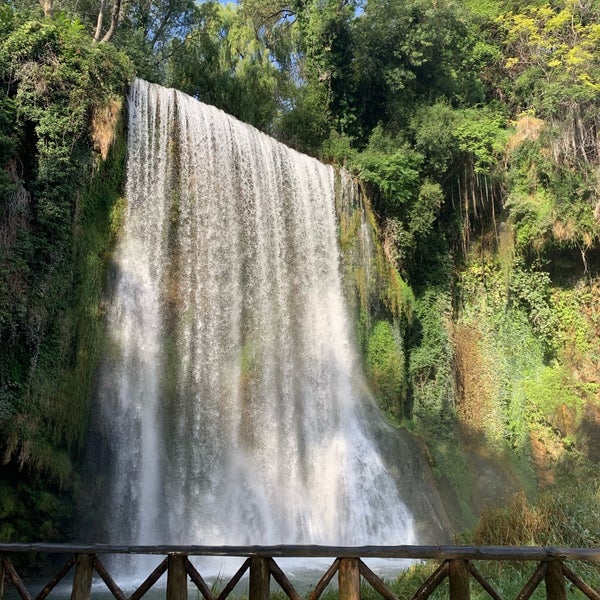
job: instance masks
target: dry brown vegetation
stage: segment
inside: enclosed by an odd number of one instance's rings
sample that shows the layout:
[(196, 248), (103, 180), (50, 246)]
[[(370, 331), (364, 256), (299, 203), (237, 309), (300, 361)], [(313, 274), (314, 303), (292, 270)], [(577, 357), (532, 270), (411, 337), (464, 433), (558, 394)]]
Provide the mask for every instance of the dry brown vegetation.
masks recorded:
[(493, 382), (487, 365), (480, 348), (481, 334), (473, 323), (460, 322), (456, 324), (453, 331), (456, 390), (456, 409), (458, 418), (466, 433), (477, 438), (483, 438), (486, 434), (486, 425), (493, 419), (494, 407), (491, 397), (493, 389)]
[(106, 160), (109, 151), (115, 139), (116, 124), (121, 114), (123, 102), (122, 98), (113, 98), (105, 104), (94, 109), (91, 122), (91, 133), (94, 147), (101, 155), (103, 160)]

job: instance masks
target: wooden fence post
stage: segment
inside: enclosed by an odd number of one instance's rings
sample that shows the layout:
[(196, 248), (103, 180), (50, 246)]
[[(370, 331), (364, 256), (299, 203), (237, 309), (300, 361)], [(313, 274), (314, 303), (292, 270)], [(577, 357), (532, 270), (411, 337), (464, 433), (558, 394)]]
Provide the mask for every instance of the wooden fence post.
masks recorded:
[(75, 571), (70, 599), (73, 600), (89, 600), (91, 595), (91, 590), (93, 575), (93, 565), (94, 555), (88, 554), (78, 554), (76, 560), (75, 567)]
[(360, 600), (360, 581), (359, 558), (341, 558), (340, 560), (338, 573), (339, 593), (339, 600)]
[(566, 592), (566, 586), (562, 568), (562, 562), (559, 560), (553, 560), (548, 563), (548, 567), (545, 578), (546, 594), (547, 600), (566, 600), (567, 597)]
[(179, 554), (169, 554), (167, 565), (167, 581), (166, 600), (187, 600), (187, 573), (185, 567), (186, 556)]
[(449, 561), (449, 596), (450, 600), (469, 600), (470, 596), (470, 575), (468, 570), (467, 563), (465, 560), (454, 559)]
[(250, 557), (250, 564), (249, 596), (249, 600), (270, 600), (270, 580), (269, 559), (258, 557)]

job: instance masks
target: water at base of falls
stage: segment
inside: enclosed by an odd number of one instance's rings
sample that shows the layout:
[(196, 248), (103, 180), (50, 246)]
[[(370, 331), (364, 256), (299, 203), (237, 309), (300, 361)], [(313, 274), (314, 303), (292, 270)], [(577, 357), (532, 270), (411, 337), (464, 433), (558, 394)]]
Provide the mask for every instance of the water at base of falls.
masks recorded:
[(183, 94), (137, 80), (130, 91), (126, 210), (123, 232), (116, 252), (111, 301), (108, 313), (108, 340), (97, 392), (99, 426), (110, 448), (107, 540), (113, 543), (231, 545), (264, 544), (414, 544), (413, 520), (368, 433), (364, 403), (369, 400), (352, 341), (339, 270), (333, 168), (294, 151), (246, 125)]

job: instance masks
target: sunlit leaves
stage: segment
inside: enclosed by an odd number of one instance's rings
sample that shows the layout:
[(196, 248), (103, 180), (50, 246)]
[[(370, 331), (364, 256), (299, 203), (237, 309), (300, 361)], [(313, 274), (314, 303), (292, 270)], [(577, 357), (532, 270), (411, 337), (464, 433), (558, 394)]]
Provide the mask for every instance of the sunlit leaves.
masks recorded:
[(233, 5), (224, 6), (214, 2), (207, 2), (198, 7), (195, 18), (196, 26), (186, 37), (169, 64), (168, 83), (197, 98), (220, 107), (236, 117), (267, 130), (274, 120), (277, 109), (277, 89), (279, 73), (275, 65), (270, 59), (270, 54), (262, 40), (257, 37), (249, 22), (244, 19), (240, 10)]
[[(541, 76), (532, 78), (520, 78), (525, 87), (537, 87), (537, 96), (543, 94), (543, 86), (556, 81), (564, 88), (564, 97), (572, 96), (577, 85), (585, 89), (578, 90), (580, 98), (591, 99), (598, 90), (598, 84), (600, 80), (600, 61), (597, 50), (600, 38), (597, 9), (574, 0), (566, 0), (552, 7), (548, 4), (540, 6), (524, 6), (520, 12), (510, 12), (497, 18), (497, 23), (504, 34), (506, 53), (504, 66), (513, 77), (523, 75), (530, 69), (535, 69)], [(543, 105), (546, 110), (557, 110), (563, 98), (557, 98), (557, 102)], [(530, 103), (535, 101), (535, 95), (527, 98)], [(516, 90), (519, 94), (519, 85)]]

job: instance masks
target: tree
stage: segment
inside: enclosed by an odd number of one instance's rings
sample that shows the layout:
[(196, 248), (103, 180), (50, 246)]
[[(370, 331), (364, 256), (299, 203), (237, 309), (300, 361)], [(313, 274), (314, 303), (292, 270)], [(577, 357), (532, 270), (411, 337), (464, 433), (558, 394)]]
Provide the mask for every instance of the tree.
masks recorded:
[(269, 50), (239, 9), (232, 5), (225, 6), (213, 1), (203, 3), (195, 8), (194, 25), (181, 43), (177, 40), (172, 40), (170, 46), (172, 51), (167, 72), (167, 84), (175, 87), (206, 102), (213, 104), (233, 115), (264, 130), (270, 129), (278, 110), (278, 83), (283, 75), (271, 60)]
[(44, 16), (47, 18), (51, 18), (53, 14), (53, 0), (40, 0), (40, 3), (44, 11)]
[(575, 0), (564, 0), (555, 5), (527, 6), (520, 12), (509, 12), (497, 18), (497, 23), (504, 35), (505, 60), (504, 67), (512, 83), (506, 93), (516, 112), (532, 110), (540, 117), (550, 119), (558, 133), (554, 153), (563, 160), (588, 163), (599, 157), (596, 131), (599, 123), (597, 104), (600, 91), (600, 60), (597, 50), (600, 40), (600, 10), (597, 3), (586, 3)]
[(471, 84), (476, 93), (479, 89), (469, 64), (473, 43), (467, 24), (457, 5), (453, 3), (439, 3), (426, 0), (412, 0), (408, 2), (389, 2), (382, 0), (370, 0), (367, 4), (364, 13), (356, 19), (353, 47), (352, 71), (355, 82), (352, 101), (363, 136), (367, 136), (380, 120), (396, 130), (404, 129), (416, 107), (425, 102), (430, 103), (442, 97), (454, 102), (460, 101)]
[(102, 36), (104, 18), (104, 14), (106, 9), (106, 0), (101, 0), (100, 8), (98, 14), (97, 23), (94, 38), (95, 42), (107, 42), (111, 41), (115, 34), (121, 17), (121, 0), (114, 0), (111, 15), (111, 19), (109, 27), (105, 34)]

